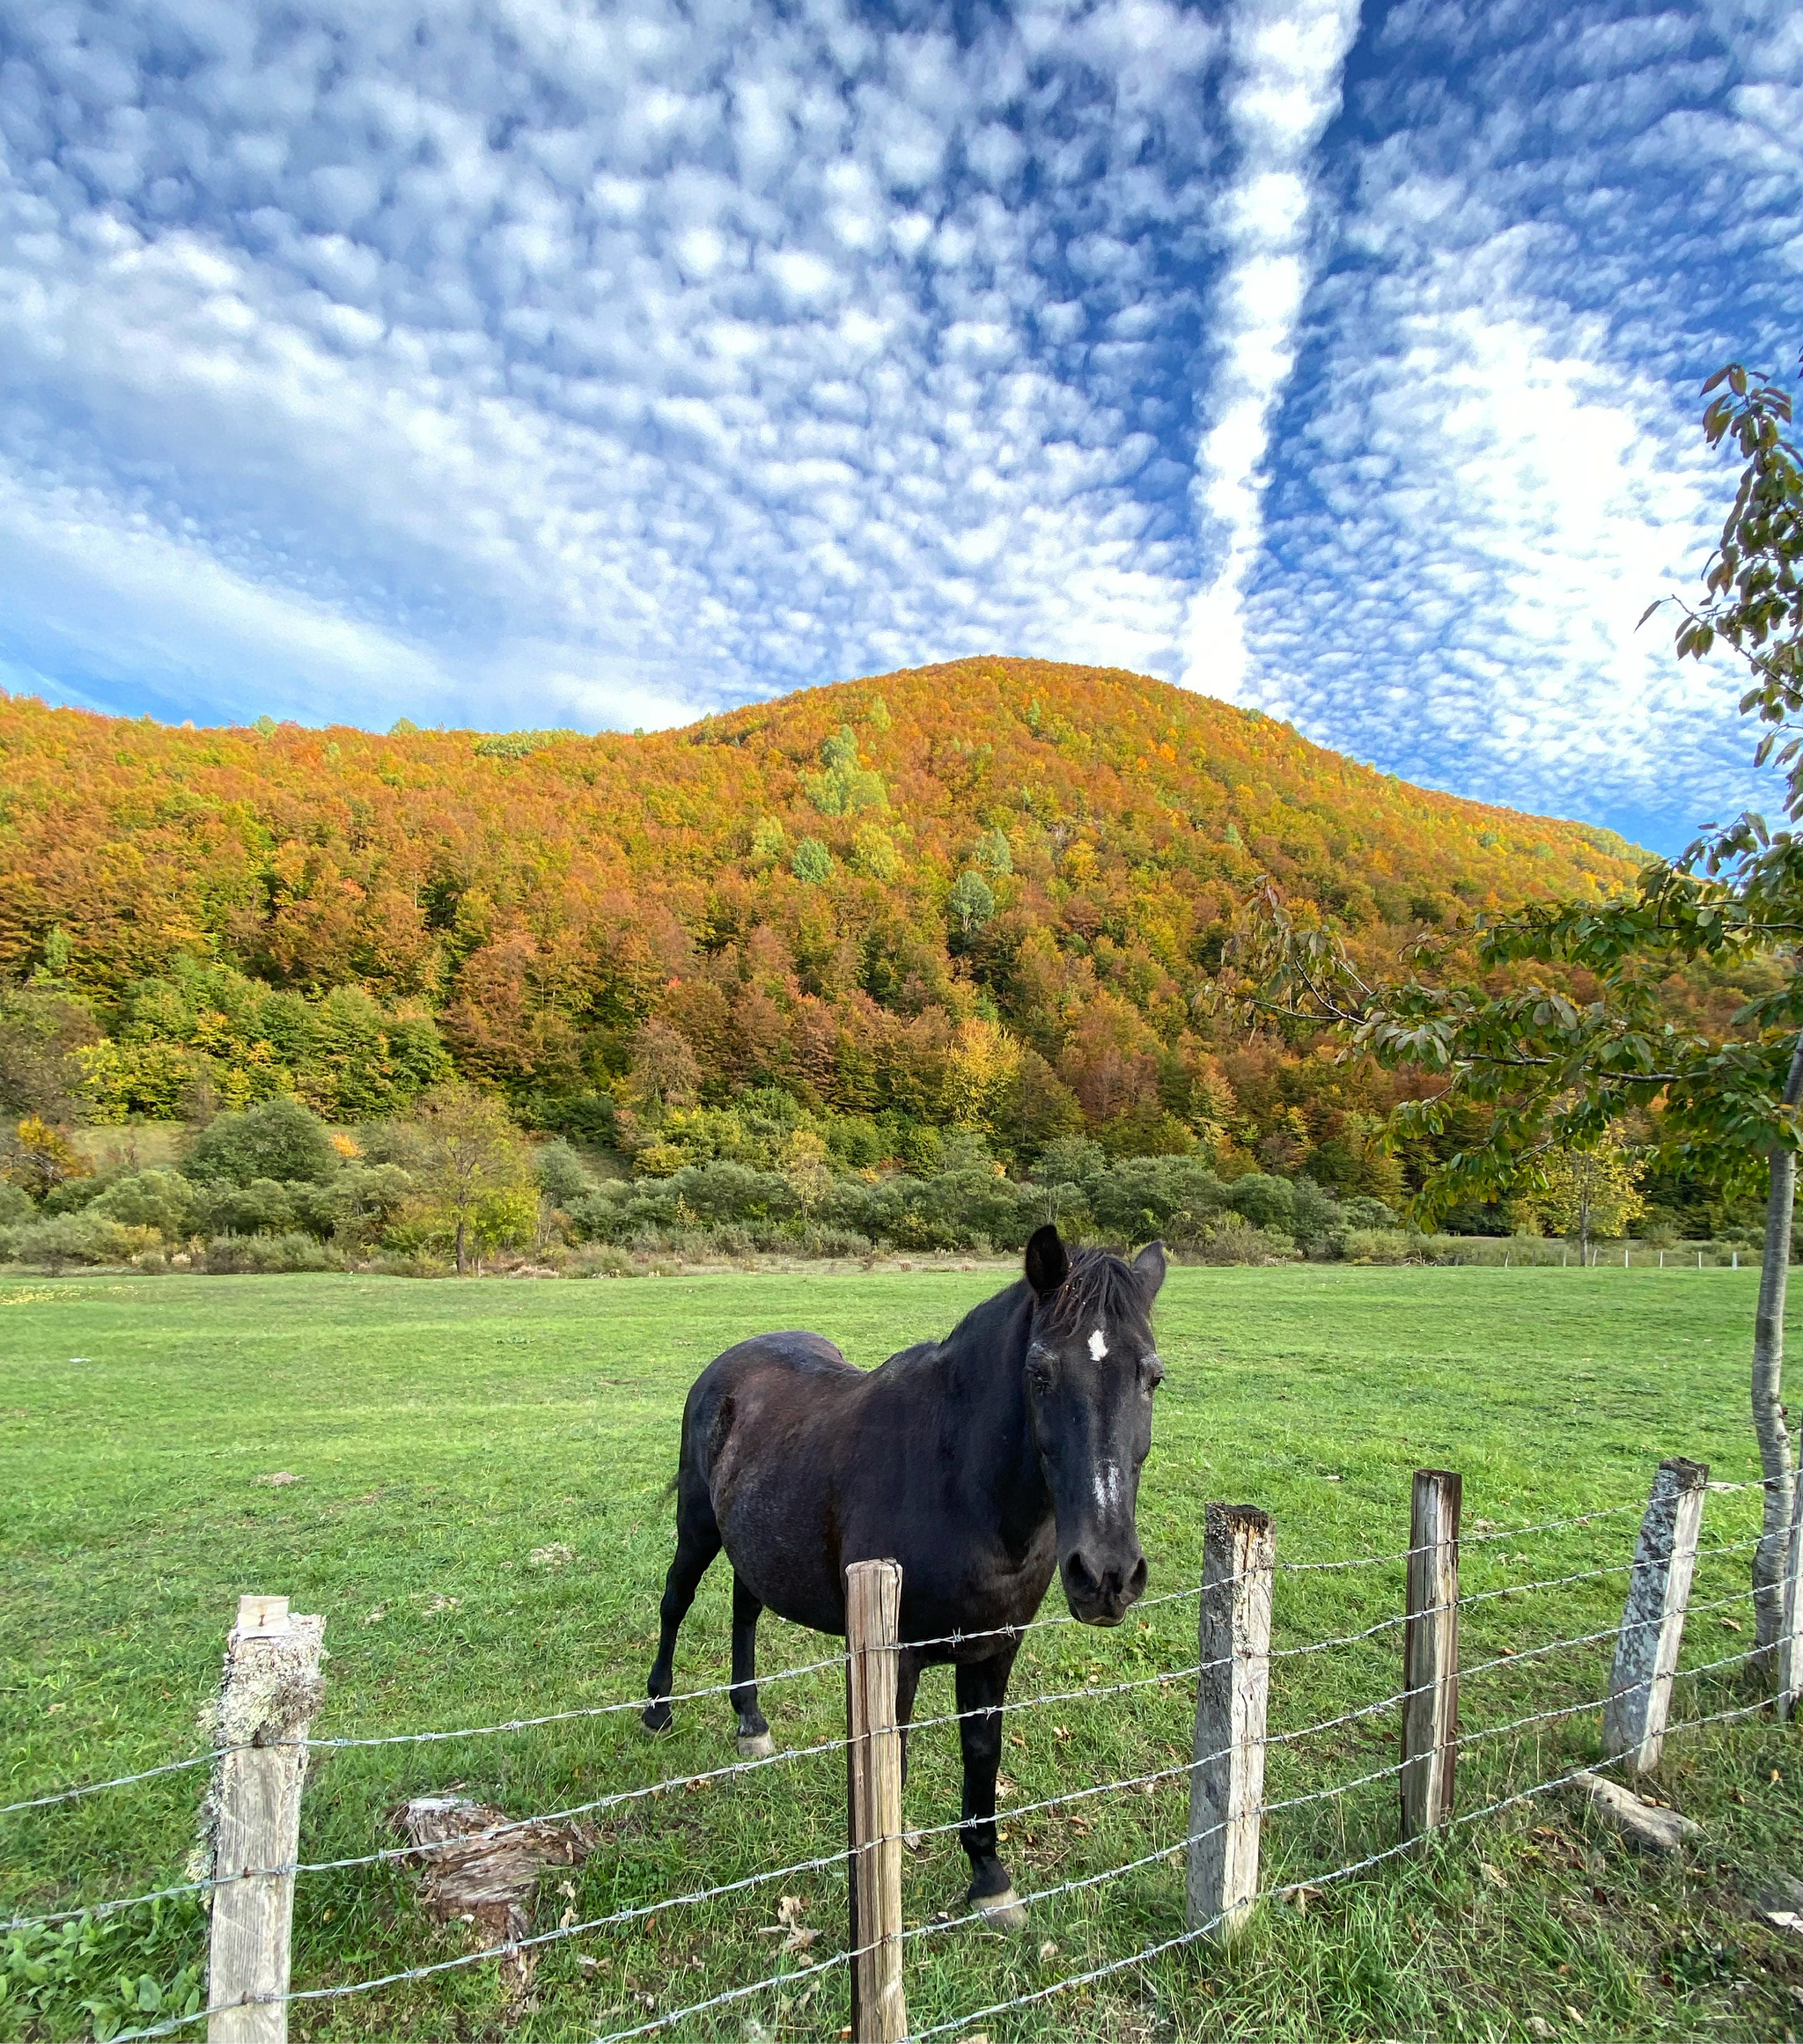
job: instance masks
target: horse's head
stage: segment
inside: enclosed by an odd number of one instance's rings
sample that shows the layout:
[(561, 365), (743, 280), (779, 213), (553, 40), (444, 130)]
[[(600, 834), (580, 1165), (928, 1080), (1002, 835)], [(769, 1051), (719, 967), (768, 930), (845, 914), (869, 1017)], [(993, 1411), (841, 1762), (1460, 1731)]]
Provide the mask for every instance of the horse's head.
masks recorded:
[(1054, 1502), (1059, 1569), (1072, 1615), (1089, 1624), (1116, 1625), (1144, 1589), (1148, 1569), (1137, 1536), (1136, 1512), (1140, 1471), (1150, 1446), (1152, 1394), (1164, 1372), (1152, 1340), (1149, 1312), (1166, 1272), (1161, 1244), (1144, 1247), (1132, 1263), (1095, 1250), (1069, 1254), (1055, 1226), (1039, 1228), (1027, 1245), (1025, 1274), (1036, 1299), (1025, 1366), (1027, 1402), (1040, 1463)]

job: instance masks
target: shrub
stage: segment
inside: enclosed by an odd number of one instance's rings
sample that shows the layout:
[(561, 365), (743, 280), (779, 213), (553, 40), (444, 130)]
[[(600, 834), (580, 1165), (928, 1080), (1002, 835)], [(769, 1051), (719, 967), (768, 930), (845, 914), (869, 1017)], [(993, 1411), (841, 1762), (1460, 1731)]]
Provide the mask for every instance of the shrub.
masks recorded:
[(126, 1263), (135, 1255), (158, 1245), (158, 1238), (148, 1228), (126, 1226), (102, 1215), (85, 1210), (78, 1213), (48, 1217), (5, 1232), (5, 1248), (11, 1259), (56, 1272), (70, 1265)]
[(207, 1188), (200, 1203), (202, 1230), (210, 1236), (248, 1236), (257, 1234), (285, 1234), (296, 1231), (298, 1218), (290, 1187), (268, 1177), (259, 1177), (244, 1185), (224, 1183)]
[(1399, 1265), (1409, 1260), (1411, 1249), (1411, 1239), (1401, 1231), (1365, 1228), (1343, 1228), (1335, 1232), (1331, 1239), (1337, 1254), (1343, 1260), (1352, 1263)]
[(180, 1242), (195, 1232), (202, 1206), (196, 1188), (184, 1175), (170, 1170), (147, 1169), (114, 1180), (94, 1199), (89, 1210), (126, 1225), (153, 1229), (168, 1240)]
[(1290, 1180), (1273, 1175), (1252, 1172), (1235, 1181), (1227, 1192), (1227, 1203), (1253, 1227), (1292, 1232), (1295, 1212), (1295, 1188)]
[(198, 1182), (248, 1185), (254, 1180), (325, 1182), (334, 1176), (342, 1163), (323, 1122), (291, 1095), (279, 1095), (242, 1113), (219, 1114), (196, 1135), (185, 1164), (186, 1175)]
[(344, 1257), (312, 1235), (299, 1232), (269, 1235), (219, 1235), (207, 1244), (203, 1264), (208, 1274), (268, 1274), (337, 1270), (344, 1268)]
[(1194, 1252), (1201, 1262), (1217, 1265), (1244, 1264), (1261, 1265), (1294, 1261), (1296, 1254), (1295, 1244), (1287, 1235), (1252, 1226), (1240, 1216), (1229, 1214), (1208, 1227)]
[(566, 1266), (566, 1274), (571, 1277), (625, 1276), (638, 1275), (637, 1269), (625, 1251), (610, 1245), (593, 1245), (577, 1251)]
[(36, 1211), (29, 1196), (23, 1188), (0, 1179), (0, 1229), (11, 1228), (28, 1222), (34, 1217)]

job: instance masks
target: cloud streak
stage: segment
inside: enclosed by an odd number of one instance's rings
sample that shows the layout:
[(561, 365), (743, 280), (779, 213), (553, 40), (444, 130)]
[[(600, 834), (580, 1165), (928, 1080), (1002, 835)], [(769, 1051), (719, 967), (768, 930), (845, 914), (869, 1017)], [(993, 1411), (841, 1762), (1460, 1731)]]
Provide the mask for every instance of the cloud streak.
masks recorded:
[(1240, 158), (1223, 205), (1227, 261), (1217, 296), (1212, 335), (1220, 359), (1208, 394), (1211, 423), (1201, 444), (1194, 501), (1204, 522), (1220, 533), (1218, 566), (1191, 601), (1186, 625), (1184, 679), (1189, 685), (1236, 699), (1246, 687), (1248, 657), (1241, 611), (1244, 585), (1260, 551), (1263, 473), (1270, 415), (1294, 369), (1297, 327), (1308, 284), (1310, 245), (1315, 234), (1313, 173), (1321, 134), (1339, 109), (1342, 70), (1358, 22), (1358, 0), (1248, 0), (1232, 18), (1225, 101), (1226, 123)]

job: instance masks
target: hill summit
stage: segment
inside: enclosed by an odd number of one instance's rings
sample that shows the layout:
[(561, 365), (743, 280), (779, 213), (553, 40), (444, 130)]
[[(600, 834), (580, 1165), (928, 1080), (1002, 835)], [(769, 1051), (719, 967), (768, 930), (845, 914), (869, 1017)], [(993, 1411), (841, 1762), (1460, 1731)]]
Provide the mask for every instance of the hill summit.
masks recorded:
[(1365, 1078), (1223, 1038), (1193, 1002), (1248, 884), (1268, 871), (1372, 945), (1472, 908), (1614, 888), (1633, 871), (1631, 850), (1611, 834), (1431, 793), (1337, 756), (1267, 717), (1121, 671), (991, 656), (814, 688), (652, 735), (254, 727), (191, 730), (0, 699), (0, 972), (89, 1014), (77, 1106), (89, 1120), (169, 1116), (292, 1090), (341, 1121), (390, 1111), (447, 1065), (501, 1087), (534, 1123), (621, 1143), (655, 1171), (661, 1132), (754, 1092), (873, 1133), (856, 1145), (874, 1162), (907, 1158), (932, 1130), (963, 1129), (1006, 1160), (1073, 1132), (1135, 1153), (1194, 1147), (1359, 1184), (1361, 1143), (1345, 1127), (1383, 1106)]

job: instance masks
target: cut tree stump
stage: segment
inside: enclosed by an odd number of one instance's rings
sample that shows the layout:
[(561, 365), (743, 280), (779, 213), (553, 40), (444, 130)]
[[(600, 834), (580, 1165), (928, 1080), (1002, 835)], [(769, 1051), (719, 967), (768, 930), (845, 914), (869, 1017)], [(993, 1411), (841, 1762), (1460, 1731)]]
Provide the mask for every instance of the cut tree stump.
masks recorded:
[(414, 1798), (396, 1814), (395, 1824), (414, 1847), (433, 1847), (418, 1860), (424, 1875), (421, 1897), (430, 1913), (441, 1922), (458, 1921), (475, 1926), (487, 1942), (513, 1941), (526, 1935), (530, 1926), (524, 1906), (545, 1868), (578, 1865), (598, 1846), (599, 1834), (593, 1827), (572, 1820), (537, 1820), (516, 1825), (499, 1807), (453, 1795)]

